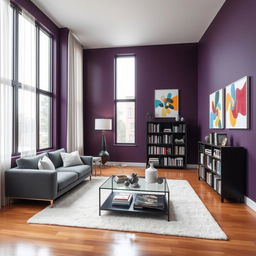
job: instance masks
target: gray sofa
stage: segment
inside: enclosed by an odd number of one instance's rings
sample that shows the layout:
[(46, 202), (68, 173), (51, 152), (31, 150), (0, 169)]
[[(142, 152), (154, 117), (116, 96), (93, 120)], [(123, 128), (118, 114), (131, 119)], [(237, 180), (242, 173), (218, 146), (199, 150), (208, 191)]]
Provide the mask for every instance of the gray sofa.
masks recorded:
[[(54, 200), (77, 185), (87, 177), (91, 179), (92, 169), (92, 156), (80, 156), (81, 160), (85, 164), (68, 167), (64, 167), (60, 153), (65, 151), (61, 149), (53, 152), (50, 152), (31, 157), (20, 158), (16, 160), (17, 166), (5, 172), (5, 187), (6, 197), (10, 198), (14, 198), (50, 201), (52, 207)], [(38, 170), (38, 161), (46, 155), (50, 158), (54, 165), (56, 170)]]

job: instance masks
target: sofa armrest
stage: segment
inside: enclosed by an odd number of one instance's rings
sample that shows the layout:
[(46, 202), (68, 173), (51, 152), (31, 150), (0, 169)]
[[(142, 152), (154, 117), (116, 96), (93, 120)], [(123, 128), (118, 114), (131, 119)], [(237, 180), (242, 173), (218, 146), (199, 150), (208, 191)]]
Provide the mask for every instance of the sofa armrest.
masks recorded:
[(57, 172), (52, 170), (18, 169), (13, 168), (5, 172), (5, 191), (7, 197), (26, 198), (42, 199), (51, 200), (55, 199), (57, 196)]
[(85, 165), (90, 165), (92, 169), (92, 165), (93, 157), (91, 156), (80, 156), (80, 157), (82, 161)]

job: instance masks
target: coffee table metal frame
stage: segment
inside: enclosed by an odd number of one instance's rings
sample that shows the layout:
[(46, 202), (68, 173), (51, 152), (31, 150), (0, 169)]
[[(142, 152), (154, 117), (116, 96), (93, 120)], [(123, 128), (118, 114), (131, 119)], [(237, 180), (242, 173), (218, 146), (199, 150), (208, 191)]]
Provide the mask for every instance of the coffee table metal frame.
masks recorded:
[[(130, 212), (145, 213), (154, 214), (167, 215), (167, 220), (170, 221), (170, 212), (169, 208), (170, 196), (170, 192), (168, 184), (166, 178), (163, 178), (163, 184), (153, 183), (145, 183), (145, 177), (139, 177), (139, 181), (140, 187), (136, 188), (128, 187), (123, 184), (117, 184), (114, 180), (115, 175), (108, 178), (99, 188), (99, 216), (101, 216), (101, 211), (104, 210), (113, 211), (126, 212)], [(145, 193), (159, 195), (164, 195), (166, 199), (165, 201), (164, 210), (148, 209), (134, 209), (134, 201), (136, 194), (140, 194)], [(134, 194), (133, 199), (130, 206), (112, 206), (112, 200), (115, 195), (121, 192), (129, 192)], [(102, 190), (110, 190), (110, 193), (106, 199), (102, 204), (101, 202), (102, 196), (101, 194)]]

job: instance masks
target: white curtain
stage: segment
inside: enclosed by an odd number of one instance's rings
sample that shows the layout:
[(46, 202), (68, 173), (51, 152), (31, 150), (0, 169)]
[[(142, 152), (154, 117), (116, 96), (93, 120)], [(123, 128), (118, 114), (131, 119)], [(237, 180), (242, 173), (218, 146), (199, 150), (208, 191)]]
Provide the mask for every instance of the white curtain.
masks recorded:
[(5, 194), (4, 177), (5, 171), (9, 169), (11, 165), (12, 143), (12, 88), (11, 84), (12, 72), (11, 65), (12, 67), (12, 56), (11, 54), (12, 50), (11, 21), (10, 2), (6, 0), (0, 0), (0, 209), (5, 203)]
[(78, 150), (80, 154), (84, 154), (83, 135), (83, 79), (82, 75), (83, 61), (83, 49), (81, 45), (75, 38), (71, 33), (69, 33), (68, 44), (68, 101), (67, 132), (67, 151), (70, 152)]
[(19, 113), (19, 120), (18, 124), (19, 130), (19, 146), (18, 150), (21, 154), (21, 156), (30, 156), (36, 154), (36, 31), (35, 22), (32, 16), (22, 10), (22, 14), (19, 18), (19, 82), (21, 82), (21, 87), (19, 90), (19, 101), (18, 105)]

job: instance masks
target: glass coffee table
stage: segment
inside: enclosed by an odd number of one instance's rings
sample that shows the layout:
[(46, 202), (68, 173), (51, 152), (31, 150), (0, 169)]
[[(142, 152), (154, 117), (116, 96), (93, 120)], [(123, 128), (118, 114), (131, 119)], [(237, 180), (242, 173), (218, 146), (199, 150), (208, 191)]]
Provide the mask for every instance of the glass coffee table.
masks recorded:
[[(108, 178), (99, 188), (99, 216), (101, 216), (101, 211), (104, 210), (110, 211), (129, 212), (143, 213), (154, 214), (166, 215), (169, 222), (170, 218), (169, 206), (170, 196), (170, 192), (168, 184), (166, 178), (162, 178), (163, 180), (162, 184), (154, 183), (148, 183), (145, 181), (145, 177), (139, 177), (139, 182), (138, 180), (139, 187), (125, 186), (123, 183), (119, 184), (114, 180), (115, 176), (113, 175)], [(145, 208), (137, 209), (134, 205), (135, 199), (137, 195), (141, 196), (147, 194), (157, 197), (159, 194), (164, 201), (163, 203), (164, 205), (162, 209)], [(133, 198), (129, 206), (120, 205), (116, 206), (117, 205), (112, 205), (112, 201), (115, 195), (119, 193), (132, 193)], [(102, 204), (102, 197), (102, 190), (109, 190), (109, 194)]]

